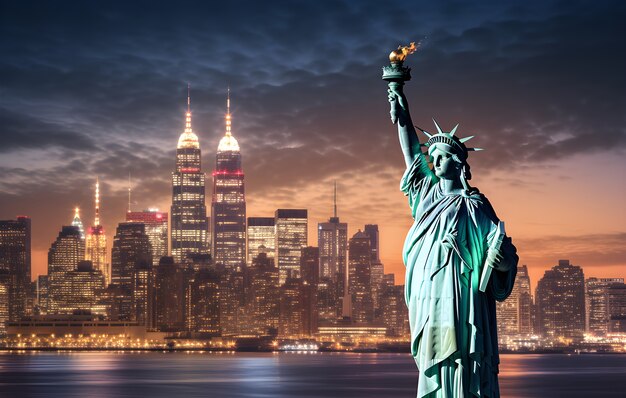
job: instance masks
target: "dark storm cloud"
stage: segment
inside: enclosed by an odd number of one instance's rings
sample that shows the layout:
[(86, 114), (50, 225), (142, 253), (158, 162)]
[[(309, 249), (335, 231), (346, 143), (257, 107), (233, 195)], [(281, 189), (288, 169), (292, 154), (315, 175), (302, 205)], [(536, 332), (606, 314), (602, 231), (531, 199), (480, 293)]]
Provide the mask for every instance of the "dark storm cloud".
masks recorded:
[(33, 116), (21, 114), (8, 110), (0, 108), (0, 153), (4, 153), (22, 149), (43, 148), (54, 146), (85, 151), (89, 151), (94, 149), (94, 143), (92, 139), (86, 135), (69, 129), (65, 126), (54, 123), (45, 122)]
[[(522, 170), (530, 164), (563, 158), (588, 151), (623, 151), (626, 145), (626, 54), (624, 47), (626, 7), (619, 2), (451, 2), (353, 1), (217, 2), (177, 2), (165, 6), (151, 2), (19, 2), (3, 2), (0, 11), (0, 150), (4, 157), (39, 151), (36, 165), (0, 163), (5, 168), (0, 191), (0, 207), (17, 212), (16, 193), (32, 198), (54, 192), (48, 204), (56, 208), (91, 201), (93, 178), (99, 174), (114, 205), (105, 211), (123, 210), (124, 184), (130, 170), (137, 182), (135, 196), (148, 198), (141, 205), (168, 201), (174, 147), (183, 125), (187, 81), (192, 83), (193, 128), (201, 140), (205, 170), (210, 171), (217, 142), (223, 133), (226, 86), (232, 89), (235, 135), (241, 144), (249, 196), (268, 194), (288, 198), (308, 183), (328, 182), (341, 175), (355, 185), (358, 178), (398, 178), (403, 167), (393, 127), (389, 122), (385, 83), (379, 78), (389, 50), (413, 40), (425, 39), (422, 50), (408, 59), (414, 75), (406, 87), (416, 125), (432, 130), (431, 116), (448, 128), (460, 122), (461, 135), (478, 135), (471, 143), (489, 150), (471, 157), (472, 167), (495, 167)], [(59, 225), (60, 214), (51, 224)]]

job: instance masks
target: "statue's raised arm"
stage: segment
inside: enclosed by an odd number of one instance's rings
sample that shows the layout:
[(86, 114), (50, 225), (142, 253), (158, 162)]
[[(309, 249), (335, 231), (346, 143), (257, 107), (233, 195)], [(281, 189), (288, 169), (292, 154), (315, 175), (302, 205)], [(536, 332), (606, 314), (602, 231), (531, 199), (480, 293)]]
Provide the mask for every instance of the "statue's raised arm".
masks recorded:
[(383, 79), (388, 82), (388, 99), (390, 103), (390, 114), (392, 123), (397, 124), (400, 143), (402, 148), (407, 167), (413, 163), (416, 157), (421, 155), (420, 145), (409, 111), (408, 102), (403, 91), (404, 82), (410, 80), (410, 68), (402, 66), (406, 56), (416, 51), (419, 46), (413, 42), (408, 46), (400, 47), (390, 53), (389, 57), (390, 65), (383, 67)]
[(399, 139), (407, 167), (413, 163), (416, 157), (421, 155), (420, 143), (409, 112), (408, 102), (404, 94), (402, 85), (394, 82), (390, 82), (388, 90), (388, 98), (390, 105), (390, 115), (392, 123), (397, 124)]

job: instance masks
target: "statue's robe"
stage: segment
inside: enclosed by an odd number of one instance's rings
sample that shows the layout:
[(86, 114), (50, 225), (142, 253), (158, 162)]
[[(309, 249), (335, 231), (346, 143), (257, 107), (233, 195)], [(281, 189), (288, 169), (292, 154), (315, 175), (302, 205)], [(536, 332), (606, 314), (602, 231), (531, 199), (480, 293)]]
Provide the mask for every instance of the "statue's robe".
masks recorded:
[(420, 154), (407, 169), (401, 181), (401, 189), (408, 197), (414, 221), (405, 241), (403, 257), (406, 268), (405, 297), (408, 308), (411, 331), (411, 350), (419, 371), (418, 397), (499, 397), (497, 374), (499, 361), (496, 329), (495, 300), (502, 301), (511, 293), (517, 269), (517, 257), (511, 244), (502, 246), (502, 250), (514, 251), (512, 255), (505, 253), (505, 261), (509, 258), (511, 268), (508, 272), (493, 271), (486, 292), (479, 291), (479, 284), (488, 249), (496, 236), (499, 221), (487, 199), (477, 191), (470, 194), (444, 194), (438, 179), (428, 167), (424, 155)]

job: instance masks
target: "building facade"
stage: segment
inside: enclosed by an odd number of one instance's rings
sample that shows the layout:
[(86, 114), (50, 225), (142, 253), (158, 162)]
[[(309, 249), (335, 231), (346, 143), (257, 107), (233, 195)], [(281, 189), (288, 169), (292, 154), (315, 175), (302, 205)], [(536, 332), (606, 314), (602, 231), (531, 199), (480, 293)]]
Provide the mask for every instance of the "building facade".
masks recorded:
[(104, 288), (104, 277), (101, 271), (94, 269), (91, 261), (84, 260), (78, 262), (76, 269), (65, 273), (62, 278), (57, 278), (55, 288), (57, 292), (55, 303), (55, 313), (62, 314), (71, 314), (77, 310), (82, 310), (89, 311), (93, 314), (106, 315), (106, 306), (100, 302), (101, 294)]
[(268, 258), (274, 258), (275, 256), (276, 233), (275, 226), (275, 219), (272, 217), (248, 217), (247, 226), (247, 258), (248, 264), (252, 264), (254, 259), (256, 258), (261, 251), (266, 253)]
[(533, 304), (530, 283), (527, 266), (522, 264), (518, 269), (514, 286), (508, 298), (502, 302), (496, 302), (498, 334), (499, 338), (507, 336), (522, 334), (532, 334), (533, 330), (532, 319), (532, 308)]
[(126, 213), (126, 222), (144, 223), (145, 227), (145, 232), (150, 242), (152, 251), (152, 265), (157, 266), (161, 257), (168, 256), (168, 212), (161, 212), (156, 209), (151, 209), (138, 212), (130, 211)]
[(570, 264), (569, 260), (559, 260), (559, 264), (551, 269), (545, 272), (543, 278), (538, 283), (536, 290), (537, 324), (538, 332), (548, 337), (559, 338), (577, 339), (581, 338), (585, 330), (585, 297), (584, 276), (582, 268)]
[(14, 220), (0, 220), (0, 273), (2, 294), (6, 300), (0, 301), (0, 321), (5, 320), (16, 321), (26, 315), (28, 294), (31, 277), (31, 221), (29, 217), (19, 216)]
[(300, 261), (301, 249), (307, 246), (308, 236), (308, 211), (305, 209), (278, 209), (275, 214), (276, 232), (276, 253), (275, 257), (279, 272), (279, 281), (282, 286), (288, 277), (295, 278), (300, 278)]
[(609, 296), (609, 287), (613, 285), (625, 283), (623, 278), (598, 278), (592, 277), (585, 280), (586, 318), (586, 332), (599, 336), (604, 336), (608, 333), (609, 327), (609, 310), (608, 306)]
[(368, 324), (373, 322), (374, 316), (374, 305), (372, 296), (371, 279), (371, 258), (370, 237), (360, 230), (349, 240), (349, 282), (348, 289), (352, 302), (352, 318), (355, 323), (362, 324)]
[(320, 277), (324, 278), (327, 277), (332, 279), (336, 284), (338, 279), (341, 280), (341, 276), (345, 275), (347, 263), (347, 241), (348, 227), (347, 223), (340, 222), (339, 217), (335, 216), (330, 218), (328, 222), (318, 223), (318, 245), (320, 254), (319, 258), (320, 266)]
[(81, 237), (79, 229), (73, 226), (63, 226), (56, 240), (52, 244), (48, 252), (48, 312), (52, 314), (59, 313), (60, 307), (65, 300), (63, 287), (68, 273), (76, 270), (79, 262), (83, 260), (85, 251), (85, 243)]

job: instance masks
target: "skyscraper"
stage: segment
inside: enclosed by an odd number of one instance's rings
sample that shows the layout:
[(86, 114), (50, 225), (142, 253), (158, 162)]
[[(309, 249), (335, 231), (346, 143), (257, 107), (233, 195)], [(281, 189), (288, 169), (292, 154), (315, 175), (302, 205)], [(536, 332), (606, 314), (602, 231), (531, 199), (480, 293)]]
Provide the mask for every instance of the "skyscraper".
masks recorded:
[(503, 337), (508, 335), (527, 334), (532, 333), (532, 321), (531, 317), (532, 301), (530, 286), (530, 281), (526, 264), (518, 267), (518, 270), (515, 283), (510, 295), (505, 301), (496, 303), (497, 316), (498, 336)]
[(72, 221), (71, 225), (76, 227), (79, 229), (81, 236), (84, 241), (85, 238), (85, 233), (83, 224), (79, 214), (80, 209), (78, 208), (80, 207), (75, 207), (75, 211), (73, 220)]
[(179, 138), (176, 153), (176, 163), (175, 170), (172, 174), (171, 236), (171, 251), (175, 261), (179, 263), (187, 259), (189, 254), (208, 254), (208, 222), (205, 203), (205, 175), (201, 169), (201, 152), (198, 137), (192, 130), (191, 124), (190, 98), (188, 93), (188, 106), (186, 114), (186, 122), (184, 131)]
[(64, 273), (63, 278), (57, 278), (55, 288), (59, 292), (56, 296), (56, 312), (70, 314), (75, 310), (88, 310), (95, 314), (106, 315), (106, 306), (99, 302), (100, 293), (104, 288), (104, 278), (101, 271), (94, 269), (91, 261), (83, 260), (78, 262), (76, 269)]
[(306, 209), (278, 209), (275, 214), (276, 230), (276, 261), (279, 271), (279, 281), (282, 286), (288, 277), (296, 278), (300, 278), (300, 261), (301, 249), (307, 246), (307, 242), (308, 234), (307, 230), (308, 224), (308, 213)]
[(279, 275), (277, 267), (274, 264), (274, 257), (268, 257), (266, 252), (261, 252), (253, 259), (252, 266), (249, 270), (251, 279), (250, 286), (252, 302), (252, 313), (254, 314), (256, 334), (268, 334), (272, 332), (277, 332), (279, 325), (280, 295), (279, 284)]
[(620, 284), (624, 283), (624, 278), (596, 278), (592, 277), (585, 280), (586, 293), (585, 297), (586, 311), (586, 331), (595, 335), (604, 336), (608, 331), (609, 327), (608, 290), (611, 285)]
[(215, 336), (219, 335), (221, 330), (220, 326), (219, 297), (220, 275), (211, 267), (203, 267), (195, 272), (188, 288), (189, 301), (188, 316), (189, 329), (204, 336)]
[(168, 213), (158, 211), (158, 209), (151, 209), (138, 212), (131, 211), (126, 213), (126, 222), (144, 223), (145, 227), (145, 232), (149, 239), (152, 250), (152, 263), (155, 267), (158, 265), (160, 258), (168, 255)]
[(303, 293), (303, 283), (301, 279), (297, 278), (288, 277), (285, 282), (280, 288), (280, 310), (279, 335), (286, 338), (297, 338), (303, 335), (304, 331), (305, 303), (304, 305), (305, 296)]
[(130, 319), (133, 317), (132, 304), (135, 269), (143, 264), (152, 264), (151, 245), (148, 237), (145, 232), (145, 225), (141, 223), (123, 222), (118, 225), (114, 239), (111, 259), (112, 267), (112, 283), (118, 286), (121, 294), (120, 301), (120, 310), (118, 316), (122, 319)]
[(364, 232), (370, 239), (371, 267), (371, 278), (372, 296), (376, 318), (379, 318), (382, 314), (382, 307), (380, 302), (380, 298), (384, 274), (384, 266), (380, 259), (380, 236), (377, 224), (365, 224)]
[(154, 287), (154, 267), (150, 264), (146, 262), (141, 262), (135, 266), (133, 273), (132, 300), (131, 320), (138, 322), (140, 325), (144, 325), (149, 329), (154, 329), (154, 322), (153, 311), (154, 305), (153, 301), (154, 297), (153, 291)]
[(609, 285), (608, 292), (608, 308), (609, 324), (608, 333), (626, 333), (626, 284), (622, 283)]
[(105, 278), (105, 285), (111, 284), (111, 272), (109, 264), (107, 260), (107, 244), (106, 235), (103, 227), (100, 222), (100, 201), (99, 180), (96, 178), (95, 195), (95, 212), (94, 225), (89, 228), (85, 243), (85, 248), (84, 259), (92, 262), (94, 269), (101, 271)]
[(247, 249), (248, 253), (247, 258), (248, 263), (251, 264), (261, 251), (267, 254), (267, 258), (274, 258), (275, 254), (276, 233), (275, 228), (275, 219), (272, 217), (248, 217), (247, 230)]
[(378, 226), (377, 224), (366, 224), (364, 228), (364, 232), (370, 239), (370, 247), (372, 263), (380, 262), (380, 238)]
[(319, 247), (308, 247), (302, 248), (301, 257), (301, 267), (300, 273), (302, 280), (311, 285), (317, 285), (320, 279), (319, 270)]
[(236, 269), (245, 265), (246, 257), (246, 206), (244, 190), (244, 175), (242, 168), (240, 148), (238, 142), (232, 135), (231, 129), (230, 96), (227, 100), (226, 131), (224, 136), (220, 141), (217, 149), (215, 170), (213, 172), (213, 191), (211, 212), (212, 232), (212, 252), (215, 263), (224, 265), (228, 269)]
[(581, 338), (585, 328), (585, 310), (584, 275), (581, 267), (571, 265), (568, 260), (559, 260), (559, 264), (551, 269), (545, 272), (543, 278), (538, 283), (536, 290), (537, 322), (540, 333), (547, 336), (554, 337)]
[(83, 258), (85, 251), (85, 246), (80, 234), (78, 227), (72, 226), (63, 226), (56, 240), (52, 244), (48, 254), (48, 312), (52, 314), (58, 313), (64, 302), (63, 291), (63, 284), (67, 274), (77, 269), (78, 264)]
[(180, 265), (175, 263), (172, 257), (164, 257), (160, 259), (159, 266), (155, 268), (153, 296), (151, 300), (154, 304), (154, 325), (157, 330), (167, 332), (172, 332), (184, 330), (185, 325), (185, 283), (184, 272)]
[(349, 283), (348, 290), (351, 295), (352, 301), (352, 319), (357, 323), (365, 324), (373, 322), (373, 304), (371, 284), (371, 258), (370, 237), (360, 230), (349, 240)]
[(26, 305), (31, 275), (31, 219), (25, 216), (18, 216), (16, 220), (6, 220), (0, 221), (0, 274), (2, 274), (2, 289), (7, 299), (0, 301), (0, 312), (5, 312), (7, 320), (16, 321), (26, 314)]
[(338, 277), (341, 278), (340, 275), (345, 275), (347, 260), (347, 233), (348, 227), (347, 223), (341, 223), (337, 214), (337, 207), (336, 200), (337, 192), (335, 183), (334, 192), (334, 215), (326, 222), (318, 224), (318, 239), (320, 270), (320, 277), (324, 278), (326, 277), (331, 278), (334, 283), (337, 283)]

